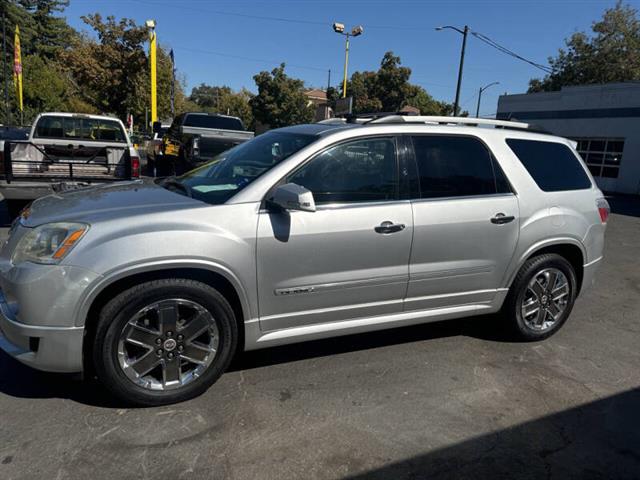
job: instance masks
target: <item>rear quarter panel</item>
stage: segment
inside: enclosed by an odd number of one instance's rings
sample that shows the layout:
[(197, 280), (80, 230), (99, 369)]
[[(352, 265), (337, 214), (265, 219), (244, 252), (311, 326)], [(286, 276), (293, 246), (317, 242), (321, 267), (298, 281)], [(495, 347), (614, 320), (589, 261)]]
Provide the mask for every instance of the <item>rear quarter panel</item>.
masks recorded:
[(602, 195), (581, 159), (577, 157), (591, 180), (592, 185), (590, 189), (555, 192), (546, 192), (540, 189), (521, 162), (508, 146), (505, 139), (514, 138), (563, 143), (575, 151), (570, 141), (556, 137), (525, 132), (506, 132), (497, 130), (487, 133), (487, 141), (515, 191), (519, 202), (520, 218), (520, 235), (515, 254), (503, 282), (504, 287), (508, 287), (522, 264), (537, 250), (555, 244), (572, 244), (580, 248), (583, 254), (584, 264), (601, 257), (604, 241), (604, 232), (605, 226), (601, 224), (595, 200)]

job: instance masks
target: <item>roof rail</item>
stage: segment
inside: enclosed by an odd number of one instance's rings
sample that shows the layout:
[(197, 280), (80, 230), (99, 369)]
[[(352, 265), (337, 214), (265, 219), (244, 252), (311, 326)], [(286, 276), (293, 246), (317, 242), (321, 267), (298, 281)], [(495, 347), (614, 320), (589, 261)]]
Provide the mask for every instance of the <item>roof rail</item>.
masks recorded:
[(426, 124), (445, 125), (492, 126), (496, 128), (501, 128), (523, 130), (531, 130), (531, 126), (528, 123), (499, 120), (481, 118), (459, 117), (435, 116), (412, 116), (388, 115), (370, 120), (367, 124), (383, 124), (406, 123), (415, 123)]

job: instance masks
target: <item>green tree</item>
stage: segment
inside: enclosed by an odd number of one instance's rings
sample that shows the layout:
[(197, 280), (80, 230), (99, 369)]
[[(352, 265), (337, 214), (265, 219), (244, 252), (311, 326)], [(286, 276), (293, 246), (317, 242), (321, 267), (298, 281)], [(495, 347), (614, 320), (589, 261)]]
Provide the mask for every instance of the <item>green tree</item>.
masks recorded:
[[(125, 18), (117, 20), (112, 15), (104, 19), (99, 13), (81, 18), (97, 33), (97, 41), (85, 36), (78, 36), (72, 44), (70, 49), (63, 53), (64, 62), (74, 81), (80, 98), (100, 112), (112, 114), (124, 119), (128, 113), (133, 114), (134, 118), (143, 119), (149, 104), (150, 91), (149, 60), (145, 49), (148, 38), (148, 32), (145, 26), (137, 25), (133, 20)], [(172, 64), (166, 49), (159, 46), (157, 50), (157, 73), (158, 115), (160, 119), (171, 117), (170, 94), (172, 78)], [(184, 94), (184, 81), (177, 80), (175, 93), (177, 113), (188, 104)]]
[(147, 32), (144, 27), (136, 25), (133, 20), (125, 19), (118, 21), (112, 15), (104, 19), (99, 13), (81, 17), (83, 21), (94, 29), (98, 38), (97, 42), (85, 36), (78, 38), (64, 56), (69, 69), (84, 98), (102, 112), (112, 113), (124, 119), (129, 112), (140, 115), (144, 113), (144, 105), (147, 101), (145, 84), (147, 60), (143, 46), (147, 38)]
[(198, 86), (193, 88), (189, 100), (199, 107), (199, 110), (210, 113), (217, 113), (239, 117), (247, 128), (253, 127), (253, 116), (251, 107), (249, 103), (253, 96), (249, 91), (245, 89), (235, 92), (228, 86), (212, 86), (202, 83)]
[[(348, 95), (354, 98), (354, 113), (389, 112), (399, 111), (406, 106), (412, 106), (418, 108), (423, 115), (450, 115), (453, 109), (451, 105), (445, 102), (436, 101), (423, 87), (410, 83), (411, 68), (401, 66), (401, 59), (392, 52), (386, 52), (377, 71), (354, 72), (348, 82), (347, 89)], [(329, 98), (334, 102), (338, 94), (338, 89), (331, 89)]]
[(529, 92), (548, 91), (558, 90), (564, 86), (640, 80), (640, 22), (637, 17), (637, 10), (619, 0), (614, 7), (606, 10), (601, 20), (593, 23), (591, 37), (583, 32), (577, 32), (565, 41), (566, 49), (560, 49), (556, 58), (548, 58), (552, 72), (542, 79), (532, 79), (529, 84)]
[(258, 89), (258, 94), (251, 98), (250, 104), (255, 120), (272, 128), (276, 128), (313, 121), (314, 115), (314, 110), (304, 93), (304, 81), (287, 76), (284, 72), (285, 65), (284, 63), (270, 72), (263, 71), (253, 77)]

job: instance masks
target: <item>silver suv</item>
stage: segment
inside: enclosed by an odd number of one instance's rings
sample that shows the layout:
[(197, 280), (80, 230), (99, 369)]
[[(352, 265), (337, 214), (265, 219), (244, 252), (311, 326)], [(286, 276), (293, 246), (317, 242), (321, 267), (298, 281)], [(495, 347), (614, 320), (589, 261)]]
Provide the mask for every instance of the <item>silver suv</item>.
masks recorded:
[(0, 256), (0, 347), (18, 360), (41, 370), (95, 374), (117, 397), (138, 405), (157, 405), (180, 401), (202, 393), (224, 372), (236, 351), (502, 311), (505, 324), (524, 340), (539, 340), (556, 332), (568, 318), (578, 294), (591, 283), (601, 259), (609, 207), (569, 140), (531, 131), (527, 124), (462, 118), (386, 116), (364, 122), (303, 125), (271, 131), (218, 156), (215, 160), (178, 178), (140, 180), (51, 195), (35, 201), (15, 222)]

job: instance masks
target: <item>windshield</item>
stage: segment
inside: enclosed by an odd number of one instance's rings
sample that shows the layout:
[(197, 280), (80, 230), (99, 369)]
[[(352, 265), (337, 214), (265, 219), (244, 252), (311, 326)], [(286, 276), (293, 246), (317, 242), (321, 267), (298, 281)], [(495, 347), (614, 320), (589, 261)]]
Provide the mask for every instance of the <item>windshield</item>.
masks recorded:
[(163, 181), (162, 186), (182, 194), (189, 195), (196, 199), (212, 204), (222, 204), (257, 178), (264, 173), (317, 139), (316, 135), (297, 134), (273, 131), (263, 134), (250, 141), (241, 144), (216, 156), (213, 160), (177, 178), (172, 177)]

